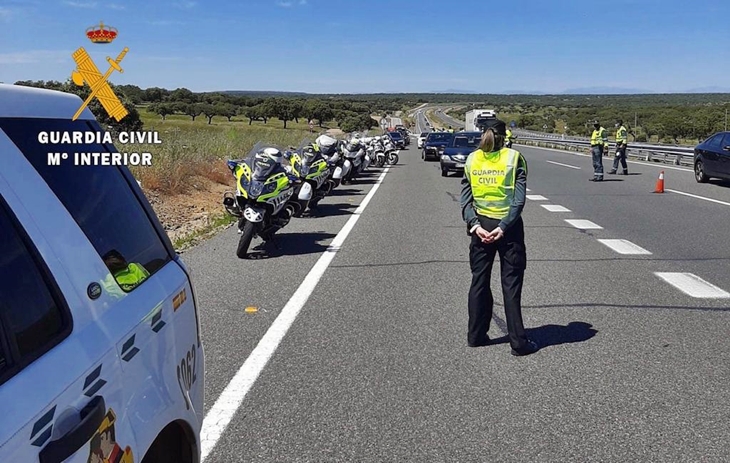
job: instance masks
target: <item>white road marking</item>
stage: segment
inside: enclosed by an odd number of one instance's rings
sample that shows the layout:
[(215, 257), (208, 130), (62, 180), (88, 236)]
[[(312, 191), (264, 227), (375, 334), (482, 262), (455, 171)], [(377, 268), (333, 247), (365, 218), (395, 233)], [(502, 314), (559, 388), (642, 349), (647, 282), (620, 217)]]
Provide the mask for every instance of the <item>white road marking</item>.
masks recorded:
[(542, 205), (542, 207), (551, 212), (571, 212), (571, 211), (563, 206), (559, 205)]
[(602, 229), (604, 228), (588, 220), (580, 219), (566, 219), (565, 221), (576, 228), (581, 229)]
[(202, 462), (210, 454), (251, 388), (284, 337), (317, 285), (319, 281), (379, 187), (388, 171), (388, 166), (383, 172), (368, 194), (313, 267), (241, 367), (218, 398), (203, 420), (201, 432), (201, 444)]
[[(694, 173), (694, 171), (686, 168), (676, 167), (669, 165), (661, 163), (651, 163), (627, 159), (627, 162), (631, 164), (636, 164), (659, 168), (661, 170), (665, 169), (681, 171)], [(551, 151), (559, 153), (568, 154), (575, 156), (585, 157), (589, 158), (593, 156), (589, 154), (580, 153), (572, 151), (549, 148), (539, 147), (528, 145), (522, 145), (528, 148), (537, 149), (542, 150)], [(604, 157), (604, 160), (609, 161), (611, 158)]]
[(651, 252), (627, 240), (619, 239), (598, 239), (599, 242), (605, 245), (616, 252), (620, 254), (627, 255), (651, 255)]
[(674, 193), (707, 201), (723, 205), (730, 206), (730, 203), (714, 199), (701, 196), (688, 193), (676, 190), (670, 189), (665, 189), (665, 191), (668, 191)]
[(654, 272), (657, 276), (686, 294), (692, 297), (709, 299), (720, 298), (730, 298), (730, 293), (725, 291), (693, 274), (688, 273)]
[(526, 188), (526, 191), (528, 192), (532, 191), (528, 188)]
[(578, 170), (581, 170), (581, 167), (565, 164), (548, 160), (545, 161), (548, 163), (550, 163), (556, 165), (570, 168)]
[(547, 199), (547, 198), (541, 195), (526, 195), (526, 198), (530, 200), (539, 201), (546, 201)]

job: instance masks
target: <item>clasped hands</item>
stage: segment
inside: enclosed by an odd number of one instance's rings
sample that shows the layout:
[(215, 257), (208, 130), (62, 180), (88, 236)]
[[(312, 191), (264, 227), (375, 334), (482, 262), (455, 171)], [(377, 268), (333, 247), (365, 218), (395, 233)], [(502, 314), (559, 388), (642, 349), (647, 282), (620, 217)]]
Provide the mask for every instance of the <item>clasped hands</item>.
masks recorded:
[(480, 226), (475, 230), (475, 233), (480, 239), (483, 243), (488, 244), (492, 243), (500, 239), (504, 236), (504, 231), (500, 227), (496, 227), (495, 229), (490, 232)]

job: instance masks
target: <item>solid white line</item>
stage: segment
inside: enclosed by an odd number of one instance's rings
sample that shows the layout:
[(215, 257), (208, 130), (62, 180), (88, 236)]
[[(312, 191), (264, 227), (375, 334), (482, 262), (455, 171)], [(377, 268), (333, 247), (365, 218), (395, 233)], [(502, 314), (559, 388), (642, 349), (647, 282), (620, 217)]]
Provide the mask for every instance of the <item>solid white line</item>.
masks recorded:
[(551, 212), (571, 212), (571, 211), (563, 206), (559, 205), (542, 205), (542, 207)]
[(665, 191), (668, 191), (674, 193), (707, 201), (711, 202), (728, 206), (730, 206), (730, 203), (714, 199), (701, 196), (688, 193), (676, 190), (670, 189), (665, 189)]
[(651, 255), (652, 253), (645, 249), (627, 240), (619, 239), (598, 239), (599, 242), (605, 245), (616, 252), (620, 254), (627, 255)]
[(727, 292), (691, 273), (687, 273), (655, 272), (656, 275), (689, 296), (697, 298), (730, 298), (730, 293)]
[(581, 167), (579, 167), (571, 165), (561, 163), (548, 160), (545, 161), (548, 163), (550, 163), (556, 165), (570, 168), (574, 169), (581, 170)]
[(547, 199), (547, 198), (541, 195), (526, 195), (526, 198), (530, 200), (539, 201), (546, 201)]
[(240, 406), (244, 398), (251, 388), (284, 337), (317, 285), (319, 281), (379, 187), (388, 171), (388, 166), (383, 172), (368, 194), (313, 267), (241, 367), (218, 398), (203, 420), (201, 432), (201, 444), (202, 462), (210, 454)]
[(565, 221), (576, 228), (581, 229), (602, 229), (604, 228), (588, 220), (578, 219), (566, 219)]

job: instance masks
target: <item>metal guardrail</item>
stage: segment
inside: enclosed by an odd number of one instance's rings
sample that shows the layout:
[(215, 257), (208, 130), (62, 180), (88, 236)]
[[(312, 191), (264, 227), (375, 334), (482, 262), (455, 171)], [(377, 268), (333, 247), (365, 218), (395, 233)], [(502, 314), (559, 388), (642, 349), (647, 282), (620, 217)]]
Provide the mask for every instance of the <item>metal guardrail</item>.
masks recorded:
[[(655, 145), (643, 143), (635, 143), (629, 142), (627, 148), (627, 157), (632, 157), (648, 162), (662, 162), (676, 165), (693, 166), (694, 156), (694, 148), (668, 145)], [(514, 143), (577, 151), (590, 148), (590, 140), (585, 138), (521, 131), (512, 131), (516, 137)], [(616, 145), (614, 142), (609, 142), (610, 147), (608, 157), (613, 157)]]

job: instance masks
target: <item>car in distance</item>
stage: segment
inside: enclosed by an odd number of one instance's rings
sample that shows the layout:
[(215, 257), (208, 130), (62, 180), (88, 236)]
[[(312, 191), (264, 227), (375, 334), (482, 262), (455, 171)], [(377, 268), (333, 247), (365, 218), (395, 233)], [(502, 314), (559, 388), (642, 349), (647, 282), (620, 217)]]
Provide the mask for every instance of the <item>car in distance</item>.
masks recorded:
[(405, 143), (406, 146), (410, 145), (411, 141), (410, 138), (410, 134), (406, 128), (406, 127), (402, 125), (399, 125), (395, 127), (396, 132), (397, 131), (403, 136)]
[(698, 183), (707, 183), (712, 178), (730, 179), (730, 132), (719, 132), (709, 137), (701, 143), (696, 146), (694, 150), (694, 166), (695, 178)]
[(427, 137), (423, 145), (422, 156), (423, 161), (438, 160), (446, 145), (450, 143), (454, 135), (453, 133), (445, 132), (430, 132)]
[(428, 132), (423, 132), (418, 136), (417, 147), (420, 149), (422, 149), (425, 141), (428, 135)]
[(388, 132), (388, 136), (390, 137), (394, 144), (398, 149), (404, 149), (406, 148), (406, 144), (405, 139), (402, 134), (398, 131), (396, 130), (392, 130), (394, 131)]
[(442, 176), (446, 177), (451, 172), (463, 172), (466, 160), (469, 154), (477, 149), (480, 143), (482, 134), (481, 132), (456, 132), (449, 145), (446, 146), (440, 157), (440, 166)]
[[(188, 272), (135, 178), (125, 165), (76, 165), (71, 156), (52, 163), (47, 153), (116, 153), (113, 145), (94, 141), (103, 130), (87, 107), (76, 120), (71, 120), (83, 101), (78, 96), (51, 90), (0, 84), (0, 257), (0, 402), (4, 416), (0, 423), (0, 462), (155, 462), (164, 463), (200, 461), (200, 431), (204, 414), (204, 358), (195, 299)], [(69, 143), (46, 136), (52, 133), (83, 133), (82, 143)]]

